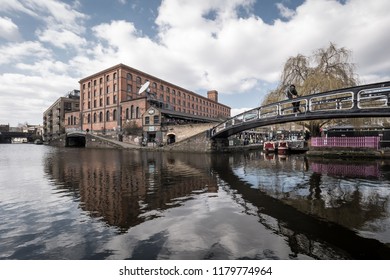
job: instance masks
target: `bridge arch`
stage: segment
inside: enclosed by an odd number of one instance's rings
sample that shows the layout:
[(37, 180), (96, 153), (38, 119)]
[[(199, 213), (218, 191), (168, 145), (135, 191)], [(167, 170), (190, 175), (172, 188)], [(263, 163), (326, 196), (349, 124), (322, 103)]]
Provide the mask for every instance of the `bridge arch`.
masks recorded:
[(65, 145), (65, 147), (86, 147), (86, 133), (84, 132), (71, 132), (66, 134)]

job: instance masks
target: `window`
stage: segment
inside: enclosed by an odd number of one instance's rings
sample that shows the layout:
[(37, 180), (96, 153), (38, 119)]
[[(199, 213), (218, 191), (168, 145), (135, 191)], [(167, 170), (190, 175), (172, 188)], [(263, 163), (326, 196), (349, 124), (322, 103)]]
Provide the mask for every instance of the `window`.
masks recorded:
[(113, 87), (113, 91), (116, 92), (117, 90), (117, 84), (114, 84)]
[(91, 121), (91, 116), (89, 113), (87, 116), (87, 123), (90, 123)]
[(108, 96), (106, 99), (106, 105), (110, 105), (110, 98)]
[(115, 121), (116, 119), (117, 110), (115, 108), (113, 111), (112, 120)]
[(106, 82), (110, 81), (109, 80), (109, 75), (107, 75), (106, 78)]
[(99, 101), (99, 106), (103, 106), (103, 99), (101, 97)]
[(133, 119), (134, 117), (134, 105), (131, 105), (130, 118)]
[(137, 76), (136, 81), (137, 84), (141, 84), (142, 82), (141, 77)]
[(95, 87), (96, 85), (96, 80), (93, 81), (94, 85)]
[(130, 81), (132, 80), (132, 75), (129, 73), (127, 73), (127, 80), (131, 80)]
[(150, 118), (151, 117), (147, 116), (145, 118), (145, 124), (148, 125), (150, 124)]
[(97, 115), (98, 114), (94, 113), (93, 120), (94, 123), (98, 122), (97, 121)]
[(117, 97), (115, 94), (113, 97), (113, 104), (116, 104), (117, 102)]
[(103, 78), (100, 78), (99, 80), (99, 84), (102, 84), (103, 82)]
[(117, 73), (114, 73), (113, 76), (113, 80), (116, 80), (117, 78)]
[(106, 88), (106, 92), (108, 95), (109, 91), (109, 86), (107, 86)]
[(103, 122), (103, 114), (101, 111), (99, 114), (99, 122)]
[(94, 100), (94, 108), (98, 107), (97, 106), (97, 100)]
[(139, 116), (140, 112), (139, 111), (139, 107), (136, 107), (136, 118), (137, 118), (141, 117)]
[(126, 109), (125, 118), (126, 120), (129, 119), (129, 108)]
[(154, 124), (158, 124), (159, 122), (159, 117), (160, 116), (156, 115), (154, 117)]
[(106, 114), (106, 121), (109, 121), (110, 119), (110, 113), (107, 109)]
[(127, 91), (128, 93), (132, 93), (132, 86), (129, 84), (127, 84)]

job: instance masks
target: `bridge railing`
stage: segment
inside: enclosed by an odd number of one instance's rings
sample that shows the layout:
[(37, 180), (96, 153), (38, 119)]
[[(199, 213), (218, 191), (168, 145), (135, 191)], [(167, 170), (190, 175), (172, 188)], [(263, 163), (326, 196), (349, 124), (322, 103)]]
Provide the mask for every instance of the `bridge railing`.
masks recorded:
[(356, 110), (390, 108), (390, 82), (379, 83), (359, 86), (303, 96), (297, 98), (292, 100), (285, 100), (252, 109), (232, 117), (216, 126), (211, 131), (211, 137), (234, 126), (242, 125), (244, 123), (253, 122), (261, 120), (290, 116), (296, 114), (293, 109), (293, 103), (298, 102), (300, 111), (305, 114), (317, 112), (348, 111)]

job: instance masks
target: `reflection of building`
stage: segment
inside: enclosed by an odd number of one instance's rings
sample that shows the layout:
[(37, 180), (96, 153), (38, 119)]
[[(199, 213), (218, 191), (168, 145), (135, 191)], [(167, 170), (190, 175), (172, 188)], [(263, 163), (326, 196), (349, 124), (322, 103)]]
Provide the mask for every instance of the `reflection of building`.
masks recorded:
[[(55, 137), (65, 132), (65, 113), (68, 112), (79, 111), (80, 97), (78, 90), (74, 90), (70, 92), (64, 97), (61, 97), (54, 102), (43, 114), (43, 128), (44, 132), (43, 136), (44, 140), (50, 140)], [(76, 119), (75, 122), (79, 122), (79, 119)]]
[[(99, 132), (117, 131), (121, 130), (125, 122), (131, 121), (140, 126), (142, 125), (142, 115), (152, 106), (165, 113), (165, 118), (169, 115), (175, 117), (180, 120), (191, 119), (196, 119), (206, 121), (214, 121), (218, 118), (225, 118), (230, 117), (230, 108), (218, 102), (218, 92), (214, 90), (208, 92), (207, 98), (165, 81), (125, 65), (120, 64), (79, 80), (80, 84), (81, 96), (80, 100), (81, 106), (80, 113), (81, 111), (82, 130), (87, 130)], [(146, 82), (150, 82), (147, 90), (139, 94), (140, 89)]]
[[(127, 153), (109, 150), (82, 150), (69, 150), (61, 155), (50, 154), (51, 158), (46, 159), (45, 171), (56, 180), (69, 192), (74, 196), (80, 199), (80, 207), (92, 215), (98, 217), (102, 217), (109, 225), (116, 226), (125, 231), (129, 228), (141, 223), (149, 217), (143, 216), (146, 214), (174, 207), (179, 199), (188, 199), (195, 191), (210, 192), (216, 192), (218, 188), (214, 178), (205, 170), (201, 169), (207, 161), (203, 156), (187, 158), (183, 155), (176, 155), (173, 159), (166, 154), (142, 153), (135, 151)], [(78, 160), (74, 159), (76, 155)]]

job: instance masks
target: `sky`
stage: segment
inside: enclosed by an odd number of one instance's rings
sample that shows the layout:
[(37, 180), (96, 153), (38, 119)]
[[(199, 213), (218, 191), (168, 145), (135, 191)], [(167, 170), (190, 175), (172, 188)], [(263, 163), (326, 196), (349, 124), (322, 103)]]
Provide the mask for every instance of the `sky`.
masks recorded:
[(284, 65), (288, 58), (301, 54), (309, 56), (316, 50), (327, 47), (331, 42), (352, 52), (352, 61), (356, 66), (356, 71), (362, 84), (386, 81), (390, 80), (390, 15), (390, 1), (386, 0), (211, 0), (204, 1), (180, 0), (0, 0), (0, 123), (16, 126), (20, 123), (42, 124), (43, 112), (59, 98), (74, 89), (79, 89), (78, 80), (120, 63), (130, 66), (197, 93), (206, 97), (208, 90), (216, 89), (219, 93), (219, 102), (232, 108), (232, 116), (260, 105), (265, 95), (277, 87)]

